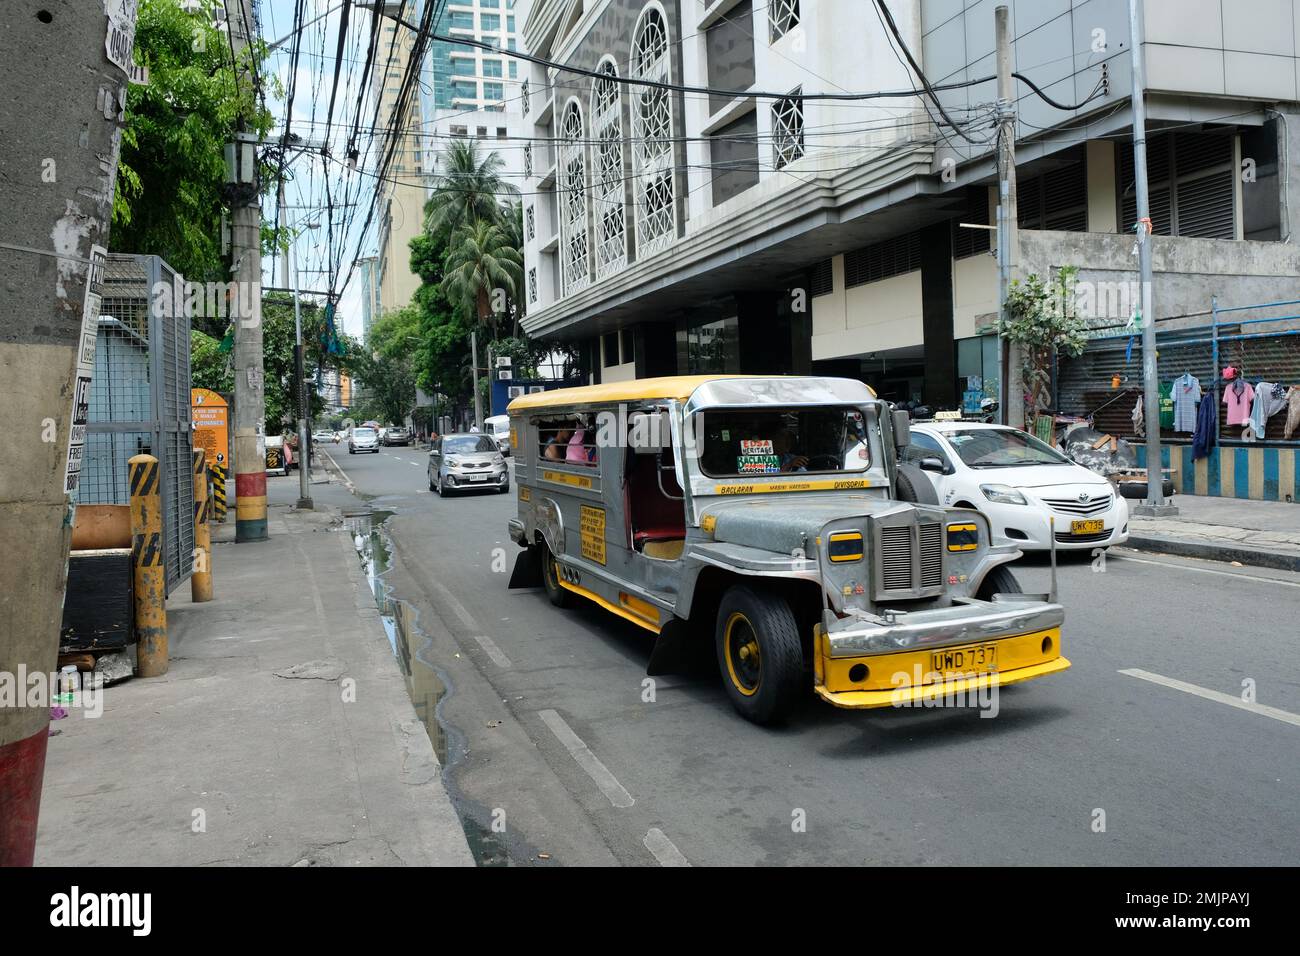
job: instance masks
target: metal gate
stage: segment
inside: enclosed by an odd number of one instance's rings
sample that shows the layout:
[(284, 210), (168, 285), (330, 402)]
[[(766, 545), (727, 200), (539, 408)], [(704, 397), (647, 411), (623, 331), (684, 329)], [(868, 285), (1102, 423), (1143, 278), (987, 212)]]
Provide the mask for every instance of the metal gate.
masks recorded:
[(110, 254), (106, 262), (103, 296), (99, 319), (86, 446), (76, 501), (87, 504), (130, 504), (126, 462), (134, 455), (148, 452), (160, 461), (166, 589), (169, 593), (191, 574), (194, 548), (190, 405), (190, 326), (182, 277), (156, 256)]

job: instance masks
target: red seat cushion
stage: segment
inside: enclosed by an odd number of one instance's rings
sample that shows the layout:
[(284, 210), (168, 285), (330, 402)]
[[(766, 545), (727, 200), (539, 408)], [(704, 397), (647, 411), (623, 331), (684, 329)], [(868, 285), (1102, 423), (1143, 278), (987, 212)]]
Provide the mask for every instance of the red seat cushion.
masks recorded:
[(638, 545), (648, 541), (656, 541), (680, 539), (685, 537), (685, 529), (684, 525), (673, 527), (658, 527), (639, 529), (634, 534), (634, 539)]

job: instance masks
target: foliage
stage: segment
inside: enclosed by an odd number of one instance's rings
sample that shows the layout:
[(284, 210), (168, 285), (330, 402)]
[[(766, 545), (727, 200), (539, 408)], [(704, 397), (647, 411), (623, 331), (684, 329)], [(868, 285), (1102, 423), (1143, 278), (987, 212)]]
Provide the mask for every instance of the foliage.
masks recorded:
[(372, 412), (375, 419), (387, 423), (403, 423), (410, 412), (416, 400), (416, 353), (420, 348), (419, 342), (420, 316), (417, 308), (408, 307), (385, 315), (372, 325), (365, 346), (357, 350), (351, 361), (352, 370), (364, 390), (366, 410)]
[(496, 222), (501, 214), (497, 197), (515, 191), (503, 178), (504, 161), (494, 150), (485, 157), (480, 157), (476, 141), (466, 138), (453, 138), (442, 153), (439, 172), (431, 186), (431, 197), (425, 205), (426, 233), (445, 238), (477, 222)]
[[(149, 84), (129, 86), (114, 202), (111, 241), (112, 250), (158, 255), (193, 281), (221, 281), (226, 275), (220, 252), (222, 194), (225, 176), (224, 146), (243, 118), (247, 132), (264, 135), (272, 128), (272, 113), (255, 102), (250, 81), (236, 82), (227, 36), (213, 28), (211, 14), (216, 0), (204, 0), (198, 10), (188, 14), (173, 0), (141, 0), (136, 30), (136, 61), (149, 68)], [(260, 42), (248, 46), (245, 56), (261, 61), (266, 52)]]
[(508, 314), (509, 301), (515, 297), (522, 283), (523, 262), (519, 248), (511, 245), (506, 232), (498, 224), (480, 220), (454, 234), (447, 254), (444, 277), (440, 286), (450, 301), (472, 309), (483, 328), (494, 329), (493, 319)]
[[(296, 418), (298, 407), (294, 386), (295, 375), (294, 348), (296, 337), (292, 294), (286, 293), (268, 293), (263, 297), (262, 318), (266, 432), (273, 435), (283, 426), (289, 426)], [(325, 325), (324, 310), (314, 302), (304, 301), (301, 305), (301, 314), (305, 370), (309, 379), (322, 360), (321, 338)], [(313, 391), (311, 398), (311, 415), (314, 419), (323, 412), (324, 400)]]
[(196, 388), (207, 388), (219, 393), (229, 394), (234, 390), (234, 378), (229, 354), (220, 351), (220, 341), (197, 329), (191, 331), (191, 385)]
[(1085, 321), (1075, 311), (1075, 287), (1078, 269), (1072, 266), (1060, 268), (1046, 284), (1037, 274), (1030, 274), (1022, 284), (1018, 279), (1012, 282), (1007, 301), (1007, 317), (998, 321), (999, 334), (1020, 348), (1026, 422), (1030, 425), (1038, 412), (1050, 406), (1050, 382), (1053, 357), (1058, 354), (1076, 358), (1085, 349), (1088, 329)]

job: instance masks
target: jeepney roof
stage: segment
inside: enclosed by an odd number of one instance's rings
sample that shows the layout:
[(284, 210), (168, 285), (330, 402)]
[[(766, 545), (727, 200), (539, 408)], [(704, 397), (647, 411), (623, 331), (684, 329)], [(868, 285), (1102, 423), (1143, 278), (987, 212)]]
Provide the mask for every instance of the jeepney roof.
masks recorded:
[[(720, 375), (714, 374), (648, 378), (544, 391), (520, 396), (509, 403), (508, 412), (515, 413), (531, 410), (589, 404), (603, 404), (661, 399), (688, 400), (700, 387), (710, 383), (743, 380), (760, 380), (809, 378), (800, 376)], [(863, 385), (864, 389), (874, 395), (874, 391)]]

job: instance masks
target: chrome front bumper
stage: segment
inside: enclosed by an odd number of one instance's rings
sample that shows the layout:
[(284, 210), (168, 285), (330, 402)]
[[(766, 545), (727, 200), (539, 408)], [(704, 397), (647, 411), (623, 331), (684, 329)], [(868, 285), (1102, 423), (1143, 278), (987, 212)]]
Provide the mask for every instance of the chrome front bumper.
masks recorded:
[(850, 657), (991, 641), (1061, 627), (1065, 612), (1061, 605), (1037, 600), (1015, 600), (1009, 595), (1007, 600), (988, 602), (972, 599), (958, 602), (948, 607), (895, 615), (893, 622), (872, 623), (837, 621), (827, 631), (831, 658)]

